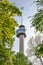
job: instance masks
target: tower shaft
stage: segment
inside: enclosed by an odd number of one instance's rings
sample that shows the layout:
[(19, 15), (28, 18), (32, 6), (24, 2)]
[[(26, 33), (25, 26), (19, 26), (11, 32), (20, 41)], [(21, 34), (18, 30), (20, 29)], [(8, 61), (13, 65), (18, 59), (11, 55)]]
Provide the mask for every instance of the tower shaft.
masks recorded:
[(20, 35), (20, 40), (19, 51), (20, 53), (24, 53), (24, 35)]

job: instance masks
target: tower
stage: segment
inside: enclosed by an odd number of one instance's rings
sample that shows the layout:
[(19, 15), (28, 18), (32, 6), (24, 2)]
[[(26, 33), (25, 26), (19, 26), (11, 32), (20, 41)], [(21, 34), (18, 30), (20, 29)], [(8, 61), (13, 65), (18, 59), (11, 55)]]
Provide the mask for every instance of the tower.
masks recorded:
[(20, 53), (24, 53), (24, 39), (26, 36), (25, 31), (26, 31), (25, 27), (22, 23), (23, 21), (22, 20), (22, 16), (21, 19), (21, 25), (20, 25), (18, 30), (17, 28), (16, 35), (20, 40), (19, 47), (19, 51)]

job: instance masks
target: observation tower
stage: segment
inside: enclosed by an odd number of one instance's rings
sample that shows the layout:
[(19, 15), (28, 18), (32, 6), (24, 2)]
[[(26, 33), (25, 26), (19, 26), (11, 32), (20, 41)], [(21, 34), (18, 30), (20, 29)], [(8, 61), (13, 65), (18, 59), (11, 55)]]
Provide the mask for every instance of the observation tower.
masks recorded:
[[(18, 30), (17, 28), (16, 35), (20, 40), (19, 45), (19, 51), (20, 53), (24, 53), (24, 39), (26, 36), (25, 30), (26, 31), (24, 24), (23, 26), (22, 15), (21, 17), (21, 25), (20, 25)], [(23, 6), (21, 9), (23, 10)]]

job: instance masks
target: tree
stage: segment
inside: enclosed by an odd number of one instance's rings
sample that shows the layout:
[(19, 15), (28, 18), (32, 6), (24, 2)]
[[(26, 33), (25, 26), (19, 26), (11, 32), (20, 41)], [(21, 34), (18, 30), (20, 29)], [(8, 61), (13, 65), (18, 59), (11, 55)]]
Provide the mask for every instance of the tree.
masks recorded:
[(42, 64), (43, 65), (42, 59), (43, 57), (43, 43), (39, 45), (35, 48), (35, 54), (40, 60)]
[[(32, 26), (35, 27), (36, 31), (43, 32), (43, 0), (37, 0), (35, 2), (37, 7), (37, 13), (35, 15), (33, 15), (33, 17), (31, 21), (32, 21)], [(41, 44), (39, 43), (40, 45), (38, 45), (37, 47), (34, 46), (33, 48), (33, 50), (32, 49), (30, 50), (31, 53), (31, 50), (32, 50), (32, 54), (36, 55), (36, 56), (38, 56), (39, 59), (39, 58), (42, 64), (43, 65), (42, 60), (41, 58), (43, 54), (43, 51), (42, 51), (43, 50), (43, 44)], [(40, 42), (40, 39), (38, 40), (36, 39), (36, 41)], [(40, 47), (40, 49), (38, 49)], [(33, 46), (31, 45), (31, 46)], [(35, 42), (34, 42), (35, 43)], [(34, 44), (35, 45), (35, 44)], [(37, 44), (36, 44), (37, 45)], [(34, 52), (35, 52), (35, 53)], [(28, 55), (29, 55), (29, 54)]]
[[(33, 17), (32, 22), (32, 26), (34, 26), (36, 30), (42, 32), (43, 30), (43, 0), (36, 0), (36, 4), (38, 8), (37, 11), (38, 11)], [(42, 52), (43, 48), (43, 43), (41, 44), (36, 47), (36, 51), (35, 52), (36, 56), (40, 58), (41, 62), (42, 62), (41, 56), (42, 58), (43, 54), (43, 50)], [(43, 65), (43, 63), (41, 64)]]
[(7, 0), (1, 0), (0, 3), (0, 43), (2, 43), (13, 44), (11, 42), (13, 41), (13, 37), (15, 34), (15, 30), (16, 26), (18, 26), (17, 22), (16, 21), (13, 17), (17, 15), (20, 15), (21, 13), (19, 9), (14, 5), (12, 4)]
[(40, 57), (43, 57), (43, 43), (42, 43), (36, 47), (36, 53), (35, 54)]
[[(2, 45), (0, 45), (0, 65), (13, 65), (13, 61), (12, 61), (14, 53), (13, 54), (13, 50), (12, 52), (11, 50), (6, 48)], [(15, 55), (14, 58), (15, 60)]]
[[(16, 58), (15, 60), (13, 59), (13, 62), (14, 62), (13, 64), (15, 65), (32, 65), (32, 64), (24, 54), (18, 53), (15, 55)], [(15, 62), (14, 61), (15, 61)]]
[(32, 26), (35, 27), (36, 30), (42, 32), (43, 30), (43, 0), (36, 0), (36, 4), (38, 8), (38, 12), (33, 16), (32, 22)]
[(41, 34), (38, 33), (36, 36), (29, 39), (27, 52), (28, 57), (34, 56), (35, 60), (31, 61), (33, 62), (37, 60), (38, 58), (39, 60), (39, 62), (43, 65), (42, 59), (43, 57), (43, 40), (40, 39), (42, 39)]
[(13, 51), (12, 50), (13, 45), (14, 41), (13, 35), (14, 37), (15, 34), (15, 30), (18, 25), (14, 17), (14, 16), (18, 15), (19, 17), (21, 14), (21, 13), (18, 7), (16, 6), (8, 0), (0, 0), (0, 65), (13, 65), (12, 60), (12, 59), (14, 55)]

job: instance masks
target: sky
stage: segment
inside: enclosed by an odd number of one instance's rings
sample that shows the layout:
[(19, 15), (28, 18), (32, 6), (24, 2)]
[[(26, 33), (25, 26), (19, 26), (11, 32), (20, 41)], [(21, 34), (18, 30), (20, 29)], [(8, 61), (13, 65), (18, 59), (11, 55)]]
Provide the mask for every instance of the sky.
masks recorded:
[[(24, 9), (22, 13), (23, 13), (22, 17), (23, 15), (23, 25), (25, 26), (26, 30), (26, 38), (24, 40), (24, 49), (25, 51), (23, 52), (26, 52), (27, 46), (29, 40), (35, 33), (34, 32), (34, 28), (32, 28), (34, 27), (30, 28), (31, 24), (30, 19), (28, 19), (29, 16), (33, 16), (37, 11), (37, 8), (35, 3), (32, 2), (36, 0), (10, 0), (11, 2), (15, 2), (15, 6), (16, 4), (19, 8), (24, 7)], [(19, 51), (19, 37), (18, 39), (15, 35), (15, 40), (13, 49), (17, 52)], [(15, 17), (15, 19), (16, 19), (18, 24), (20, 25), (21, 23), (21, 17)]]

